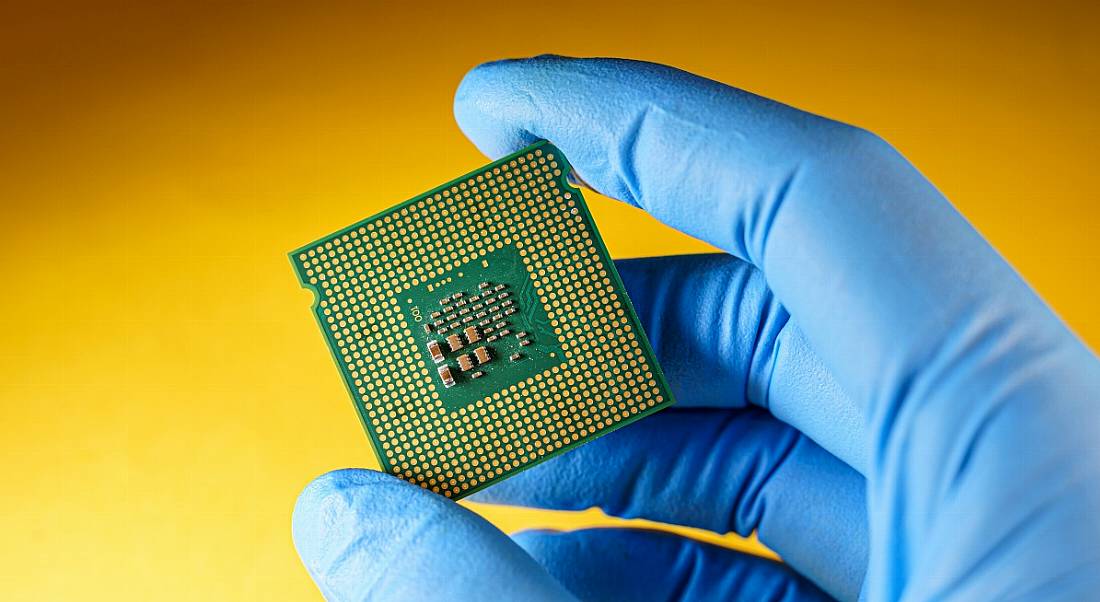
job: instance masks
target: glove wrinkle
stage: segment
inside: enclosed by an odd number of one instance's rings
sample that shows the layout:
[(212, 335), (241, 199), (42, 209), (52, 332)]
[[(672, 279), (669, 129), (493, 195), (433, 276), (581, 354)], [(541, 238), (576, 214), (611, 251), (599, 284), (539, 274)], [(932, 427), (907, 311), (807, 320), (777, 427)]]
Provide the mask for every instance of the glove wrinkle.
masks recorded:
[(832, 598), (781, 563), (657, 530), (613, 528), (588, 528), (575, 531), (559, 532), (544, 530), (523, 531), (515, 535), (516, 541), (556, 579), (577, 597), (587, 602), (662, 601), (732, 600), (750, 602), (765, 600), (793, 602), (824, 601)]

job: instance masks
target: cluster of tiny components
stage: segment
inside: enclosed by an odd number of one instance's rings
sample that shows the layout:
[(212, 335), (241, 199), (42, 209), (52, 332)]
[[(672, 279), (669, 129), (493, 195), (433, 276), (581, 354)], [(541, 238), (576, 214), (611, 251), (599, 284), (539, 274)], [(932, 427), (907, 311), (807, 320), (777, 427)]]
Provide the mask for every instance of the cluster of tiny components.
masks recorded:
[[(429, 339), (426, 346), (430, 356), (437, 365), (437, 372), (445, 387), (449, 388), (456, 385), (455, 374), (447, 360), (444, 344), (449, 352), (455, 353), (483, 341), (488, 345), (504, 337), (512, 335), (507, 318), (515, 313), (517, 309), (505, 284), (482, 282), (475, 293), (468, 296), (463, 292), (457, 292), (439, 300), (441, 308), (430, 313), (430, 320), (423, 325), (424, 333), (444, 336), (444, 340)], [(485, 376), (485, 370), (479, 369), (492, 361), (493, 357), (489, 347), (483, 344), (466, 353), (462, 353), (455, 358), (460, 372), (469, 374), (469, 379), (477, 379)], [(514, 334), (520, 346), (529, 346), (532, 342), (527, 332), (519, 331)], [(509, 356), (511, 362), (520, 361), (524, 356), (517, 351)]]
[[(670, 394), (629, 303), (579, 194), (565, 182), (566, 165), (554, 147), (543, 142), (293, 252), (298, 278), (317, 295), (316, 313), (384, 471), (447, 497), (458, 498), (672, 403)], [(561, 361), (460, 407), (448, 406), (435, 370), (398, 299), (406, 290), (446, 278), (455, 268), (507, 247), (516, 248), (549, 320), (548, 326), (563, 354)]]

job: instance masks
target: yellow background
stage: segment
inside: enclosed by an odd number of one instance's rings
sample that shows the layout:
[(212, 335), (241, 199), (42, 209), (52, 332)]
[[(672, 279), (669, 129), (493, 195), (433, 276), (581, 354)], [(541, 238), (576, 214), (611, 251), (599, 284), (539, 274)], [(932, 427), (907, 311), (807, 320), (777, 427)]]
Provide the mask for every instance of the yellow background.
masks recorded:
[[(35, 4), (0, 9), (0, 239), (5, 290), (0, 302), (0, 596), (6, 600), (78, 599), (254, 600), (319, 598), (293, 551), (288, 521), (297, 492), (315, 475), (336, 467), (370, 464), (369, 448), (309, 309), (311, 295), (297, 286), (285, 252), (482, 164), (452, 122), (451, 93), (466, 69), (483, 60), (548, 52), (578, 55), (621, 55), (666, 62), (877, 131), (895, 144), (939, 185), (1089, 343), (1098, 344), (1096, 171), (1100, 57), (1095, 15), (1086, 4), (1040, 2), (1041, 8), (992, 3), (985, 6), (800, 2), (590, 2), (356, 3), (323, 6), (308, 2), (224, 4), (189, 2)], [(634, 210), (592, 197), (596, 218), (613, 253), (620, 257), (705, 250), (704, 246), (661, 227)], [(601, 517), (483, 510), (501, 526), (591, 524)]]

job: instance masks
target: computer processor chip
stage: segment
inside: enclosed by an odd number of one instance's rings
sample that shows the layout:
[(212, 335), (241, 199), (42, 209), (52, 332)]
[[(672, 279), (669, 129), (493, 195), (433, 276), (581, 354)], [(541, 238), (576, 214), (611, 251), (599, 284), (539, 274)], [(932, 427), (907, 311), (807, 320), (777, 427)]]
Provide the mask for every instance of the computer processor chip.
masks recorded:
[(569, 165), (558, 149), (543, 141), (292, 252), (291, 258), (301, 283), (315, 293), (314, 311), (383, 470), (455, 500), (674, 403), (618, 274), (579, 191), (568, 182)]

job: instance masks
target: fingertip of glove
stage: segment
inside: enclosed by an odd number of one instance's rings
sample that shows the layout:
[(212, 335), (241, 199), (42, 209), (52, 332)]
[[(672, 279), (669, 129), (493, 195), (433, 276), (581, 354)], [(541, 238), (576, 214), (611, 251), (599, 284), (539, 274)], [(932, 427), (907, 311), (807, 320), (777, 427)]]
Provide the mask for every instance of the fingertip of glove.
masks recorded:
[(505, 83), (510, 83), (518, 71), (533, 67), (543, 67), (553, 64), (558, 64), (581, 60), (575, 57), (552, 54), (542, 54), (534, 56), (499, 59), (478, 64), (467, 72), (459, 86), (460, 93), (480, 90), (481, 86)]
[(492, 158), (498, 158), (534, 142), (539, 138), (527, 130), (524, 119), (520, 118), (525, 112), (521, 104), (529, 101), (518, 91), (521, 86), (520, 78), (515, 74), (514, 65), (522, 63), (528, 59), (506, 59), (479, 65), (470, 70), (463, 78), (455, 92), (453, 107), (453, 114), (460, 130), (482, 153)]
[(466, 73), (456, 89), (453, 106), (454, 115), (459, 128), (484, 154), (495, 159), (534, 143), (545, 135), (535, 132), (549, 83), (557, 83), (559, 76), (570, 71), (574, 63), (587, 60), (558, 55), (545, 54), (532, 57), (503, 59), (479, 64)]
[(537, 58), (510, 58), (491, 61), (479, 64), (468, 71), (463, 77), (456, 90), (454, 102), (456, 115), (467, 108), (492, 99), (501, 95), (511, 93), (515, 88), (517, 73), (521, 68)]
[(393, 478), (378, 472), (364, 469), (339, 469), (320, 475), (308, 484), (299, 495), (295, 506), (294, 515), (296, 522), (299, 517), (305, 518), (320, 508), (337, 503), (348, 504), (355, 495), (358, 490), (384, 479)]
[(309, 565), (310, 559), (317, 556), (318, 546), (326, 539), (325, 534), (340, 515), (344, 514), (354, 506), (355, 490), (374, 478), (369, 471), (358, 469), (343, 469), (330, 472), (317, 477), (304, 488), (297, 498), (292, 515), (292, 537), (302, 559)]
[(412, 507), (411, 497), (423, 492), (420, 488), (380, 472), (362, 469), (342, 469), (323, 474), (306, 486), (299, 496), (292, 513), (292, 538), (301, 558), (313, 575), (322, 572), (332, 549), (346, 544), (348, 538), (370, 530), (380, 516), (399, 514)]

